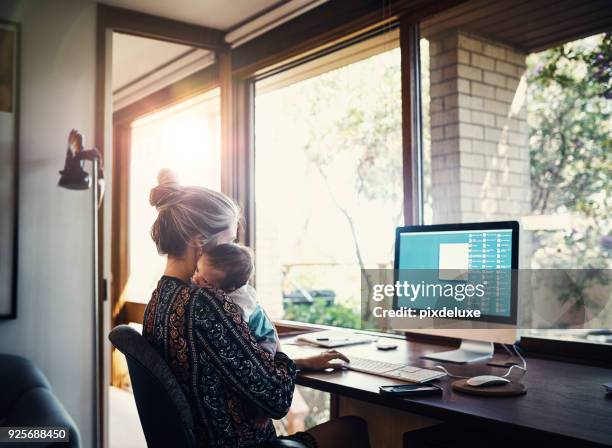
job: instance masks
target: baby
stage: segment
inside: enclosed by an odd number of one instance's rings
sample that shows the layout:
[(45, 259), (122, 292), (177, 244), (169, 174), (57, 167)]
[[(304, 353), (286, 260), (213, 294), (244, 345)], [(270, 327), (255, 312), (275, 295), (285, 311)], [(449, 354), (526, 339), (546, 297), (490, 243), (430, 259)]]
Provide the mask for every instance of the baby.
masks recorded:
[(257, 301), (255, 289), (248, 284), (254, 270), (252, 253), (247, 247), (232, 243), (218, 245), (207, 251), (198, 259), (197, 271), (192, 280), (196, 284), (203, 287), (210, 286), (225, 291), (228, 295), (239, 308), (243, 318), (248, 324), (251, 334), (264, 350), (274, 356), (278, 348), (278, 336), (274, 326)]

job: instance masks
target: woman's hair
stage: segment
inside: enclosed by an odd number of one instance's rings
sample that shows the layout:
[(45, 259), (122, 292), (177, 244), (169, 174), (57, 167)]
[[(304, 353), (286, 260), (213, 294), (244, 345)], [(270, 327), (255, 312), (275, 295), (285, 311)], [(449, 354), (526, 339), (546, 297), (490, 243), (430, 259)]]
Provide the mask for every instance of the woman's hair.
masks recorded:
[(216, 269), (224, 273), (225, 275), (219, 286), (223, 290), (230, 292), (247, 284), (252, 275), (254, 268), (252, 251), (245, 246), (233, 243), (224, 243), (216, 246), (207, 251), (205, 255), (211, 265)]
[(158, 216), (151, 229), (151, 235), (160, 254), (179, 257), (184, 254), (189, 243), (195, 240), (200, 247), (205, 251), (217, 245), (219, 240), (224, 234), (237, 225), (240, 211), (237, 205), (225, 194), (202, 187), (180, 186), (176, 176), (171, 170), (163, 169), (158, 173), (158, 185), (150, 191), (150, 204), (156, 207)]

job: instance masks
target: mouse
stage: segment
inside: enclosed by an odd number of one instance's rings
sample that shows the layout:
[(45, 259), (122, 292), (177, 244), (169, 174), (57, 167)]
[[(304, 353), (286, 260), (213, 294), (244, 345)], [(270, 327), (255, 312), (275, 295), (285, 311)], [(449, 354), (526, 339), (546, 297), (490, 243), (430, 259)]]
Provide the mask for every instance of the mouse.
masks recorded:
[(482, 375), (480, 376), (472, 377), (467, 380), (467, 384), (474, 387), (485, 387), (494, 386), (507, 384), (511, 381), (502, 377), (491, 375)]
[(398, 345), (393, 343), (378, 340), (376, 344), (376, 348), (383, 351), (394, 350), (398, 348)]

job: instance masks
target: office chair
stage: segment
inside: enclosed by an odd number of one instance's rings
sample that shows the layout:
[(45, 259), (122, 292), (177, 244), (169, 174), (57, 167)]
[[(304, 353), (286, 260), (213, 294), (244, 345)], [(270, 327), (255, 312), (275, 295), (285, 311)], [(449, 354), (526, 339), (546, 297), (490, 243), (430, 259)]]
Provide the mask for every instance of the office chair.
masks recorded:
[[(128, 368), (139, 416), (144, 433), (148, 448), (198, 448), (196, 442), (194, 431), (194, 420), (189, 403), (180, 386), (167, 363), (163, 359), (142, 335), (128, 325), (119, 325), (109, 332), (109, 339), (114, 347), (124, 354), (127, 360)], [(276, 440), (258, 445), (252, 448), (306, 448), (302, 443), (289, 440)]]

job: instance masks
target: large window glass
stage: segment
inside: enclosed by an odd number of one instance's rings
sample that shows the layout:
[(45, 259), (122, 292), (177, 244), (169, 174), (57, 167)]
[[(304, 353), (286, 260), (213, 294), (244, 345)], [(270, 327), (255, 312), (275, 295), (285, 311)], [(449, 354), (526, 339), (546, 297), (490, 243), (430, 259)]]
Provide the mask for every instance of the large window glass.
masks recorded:
[(394, 227), (403, 224), (401, 98), (401, 63), (397, 31), (391, 31), (256, 82), (255, 119), (255, 179), (256, 285), (260, 299), (272, 317), (356, 328), (360, 321), (360, 270), (364, 268), (391, 267), (393, 260)]
[[(506, 220), (519, 220), (521, 225), (520, 267), (524, 269), (579, 269), (612, 267), (612, 158), (612, 102), (610, 75), (612, 39), (611, 34), (595, 34), (587, 37), (579, 30), (570, 38), (571, 30), (563, 29), (563, 40), (556, 35), (553, 24), (547, 33), (511, 28), (512, 14), (503, 20), (493, 12), (484, 20), (466, 19), (450, 9), (421, 23), (421, 47), (424, 138), (423, 147), (424, 220), (425, 224)], [(531, 333), (555, 337), (566, 337), (571, 334), (563, 330), (546, 332), (540, 330)], [(594, 332), (580, 331), (577, 336), (587, 341)], [(603, 312), (600, 323), (603, 327), (612, 316)], [(571, 310), (564, 325), (571, 326), (573, 317)], [(500, 24), (498, 28), (491, 26), (497, 19)], [(601, 331), (594, 340), (601, 342)]]
[(149, 192), (157, 183), (157, 174), (161, 168), (170, 168), (175, 172), (182, 184), (202, 186), (218, 190), (220, 186), (220, 113), (219, 90), (215, 89), (206, 93), (132, 122), (129, 177), (129, 254), (129, 275), (128, 282), (123, 294), (124, 298), (131, 301), (149, 302), (151, 293), (164, 270), (165, 259), (158, 255), (150, 236), (150, 229), (157, 215), (155, 208), (149, 205)]

